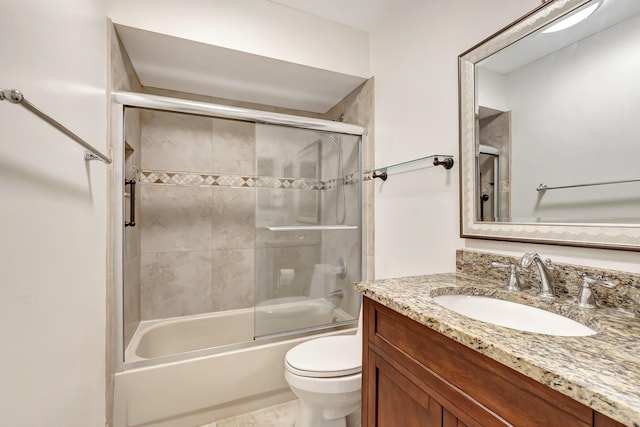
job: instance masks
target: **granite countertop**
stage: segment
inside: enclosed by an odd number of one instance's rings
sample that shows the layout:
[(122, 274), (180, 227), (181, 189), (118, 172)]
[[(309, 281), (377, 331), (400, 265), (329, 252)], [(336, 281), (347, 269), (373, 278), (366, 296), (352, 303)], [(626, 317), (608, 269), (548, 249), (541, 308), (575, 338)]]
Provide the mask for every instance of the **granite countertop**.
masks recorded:
[[(640, 319), (634, 315), (608, 308), (586, 310), (575, 307), (567, 297), (550, 300), (536, 296), (536, 290), (530, 289), (515, 293), (504, 290), (503, 283), (459, 273), (448, 273), (381, 280), (357, 283), (354, 287), (366, 296), (428, 327), (598, 411), (628, 426), (640, 427)], [(520, 331), (478, 321), (456, 313), (435, 303), (433, 297), (446, 294), (464, 294), (488, 296), (527, 304), (569, 317), (598, 331), (595, 335), (579, 337), (560, 337)]]

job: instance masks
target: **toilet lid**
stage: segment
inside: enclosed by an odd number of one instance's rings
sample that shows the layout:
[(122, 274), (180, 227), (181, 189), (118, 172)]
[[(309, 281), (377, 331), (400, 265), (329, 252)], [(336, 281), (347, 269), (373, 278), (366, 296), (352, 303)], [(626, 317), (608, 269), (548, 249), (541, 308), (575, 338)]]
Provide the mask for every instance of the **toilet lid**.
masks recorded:
[(287, 370), (293, 374), (308, 377), (336, 377), (356, 374), (361, 372), (362, 357), (361, 348), (361, 337), (349, 335), (347, 336), (333, 336), (314, 339), (298, 345), (287, 352), (285, 359)]

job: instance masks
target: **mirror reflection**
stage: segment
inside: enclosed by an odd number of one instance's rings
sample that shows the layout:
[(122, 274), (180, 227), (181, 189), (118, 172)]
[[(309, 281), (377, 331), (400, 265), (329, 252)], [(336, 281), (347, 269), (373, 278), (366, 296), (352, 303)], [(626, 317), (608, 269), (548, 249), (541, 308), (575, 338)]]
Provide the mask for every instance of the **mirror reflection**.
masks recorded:
[(489, 222), (606, 224), (640, 224), (640, 0), (593, 0), (475, 64), (475, 157), (475, 220)]

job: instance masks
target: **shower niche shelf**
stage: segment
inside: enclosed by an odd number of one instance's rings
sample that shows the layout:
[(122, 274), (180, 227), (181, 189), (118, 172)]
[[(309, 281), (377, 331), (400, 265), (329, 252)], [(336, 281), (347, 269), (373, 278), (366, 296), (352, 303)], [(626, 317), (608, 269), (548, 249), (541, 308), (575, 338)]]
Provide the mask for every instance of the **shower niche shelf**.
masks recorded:
[(270, 231), (282, 232), (293, 231), (316, 231), (339, 230), (352, 230), (360, 228), (356, 225), (291, 225), (289, 226), (268, 226), (264, 228)]
[(390, 165), (373, 169), (367, 170), (363, 174), (366, 179), (380, 178), (381, 180), (386, 181), (390, 175), (409, 172), (416, 170), (430, 168), (436, 166), (442, 166), (446, 169), (451, 169), (454, 164), (453, 155), (448, 155), (436, 154)]

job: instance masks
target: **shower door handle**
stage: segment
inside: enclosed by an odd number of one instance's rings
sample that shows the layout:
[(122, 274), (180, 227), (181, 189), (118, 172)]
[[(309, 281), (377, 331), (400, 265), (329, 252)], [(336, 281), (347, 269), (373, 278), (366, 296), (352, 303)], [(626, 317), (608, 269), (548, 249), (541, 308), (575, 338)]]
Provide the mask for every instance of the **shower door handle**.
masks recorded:
[(129, 221), (125, 221), (125, 227), (129, 227), (129, 226), (133, 227), (136, 225), (135, 218), (135, 194), (136, 182), (135, 178), (130, 180), (124, 180), (125, 186), (130, 184), (130, 198)]

